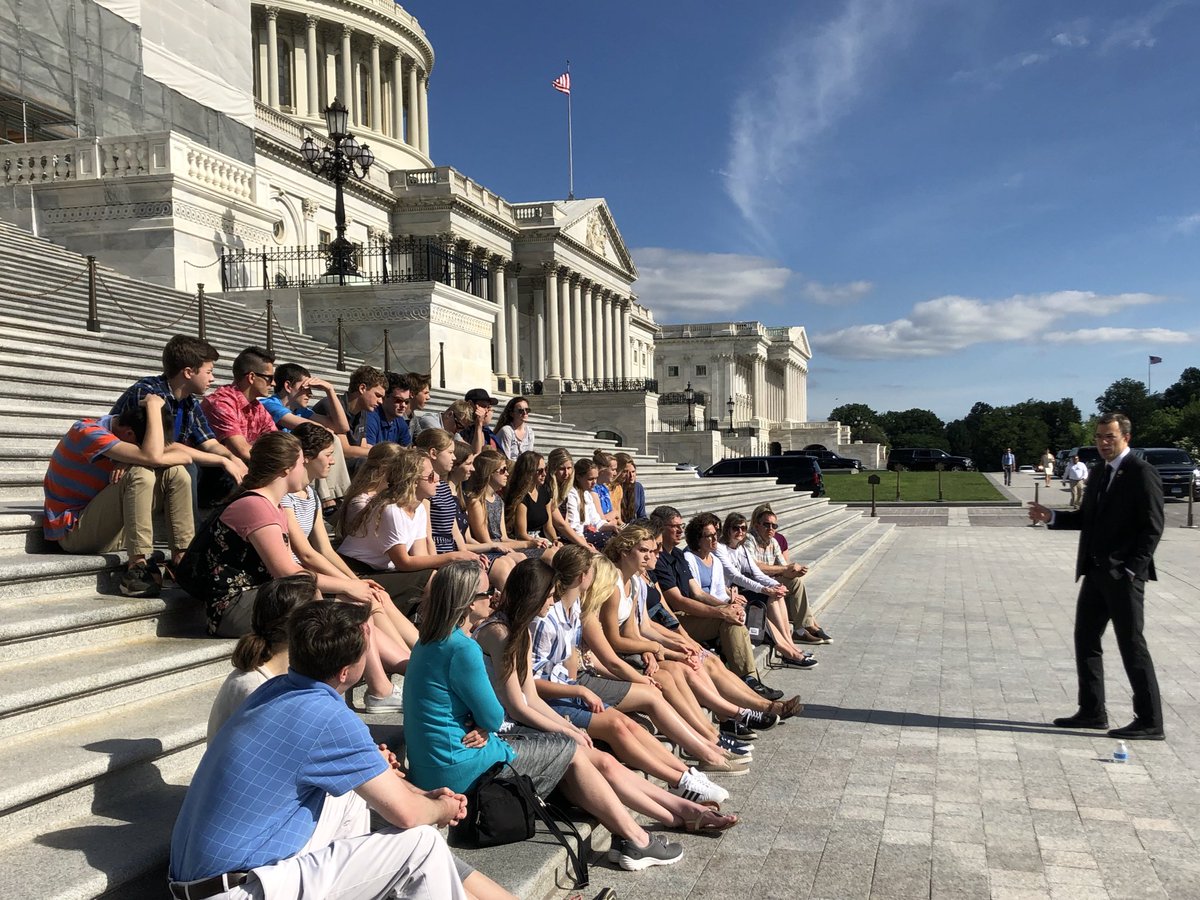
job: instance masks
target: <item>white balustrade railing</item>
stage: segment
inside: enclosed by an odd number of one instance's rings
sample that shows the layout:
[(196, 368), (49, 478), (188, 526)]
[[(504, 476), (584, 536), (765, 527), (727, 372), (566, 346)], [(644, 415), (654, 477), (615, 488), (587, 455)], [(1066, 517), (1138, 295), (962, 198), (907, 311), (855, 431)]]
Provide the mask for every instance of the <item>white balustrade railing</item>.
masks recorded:
[(148, 176), (171, 175), (183, 181), (200, 185), (216, 193), (252, 202), (255, 198), (256, 183), (254, 168), (173, 132), (153, 132), (139, 135), (93, 137), (0, 146), (0, 185), (37, 184), (57, 182), (78, 182)]

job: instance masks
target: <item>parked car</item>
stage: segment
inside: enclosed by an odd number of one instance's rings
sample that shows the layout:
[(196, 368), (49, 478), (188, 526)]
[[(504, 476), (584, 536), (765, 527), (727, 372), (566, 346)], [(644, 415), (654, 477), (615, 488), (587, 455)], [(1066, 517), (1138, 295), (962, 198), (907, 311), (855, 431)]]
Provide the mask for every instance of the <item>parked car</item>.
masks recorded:
[(804, 450), (790, 450), (784, 451), (784, 456), (803, 456), (813, 458), (817, 460), (823, 472), (827, 472), (831, 470), (847, 470), (852, 473), (861, 472), (862, 464), (859, 460), (842, 456), (833, 451), (822, 449), (806, 449)]
[(887, 462), (887, 469), (897, 471), (911, 470), (916, 471), (934, 471), (940, 462), (946, 471), (975, 471), (975, 465), (969, 457), (951, 455), (940, 449), (934, 448), (898, 448), (890, 451)]
[(1200, 500), (1200, 469), (1185, 450), (1175, 448), (1131, 448), (1130, 452), (1137, 455), (1156, 468), (1161, 478), (1164, 496), (1185, 499), (1190, 485), (1193, 498)]
[(775, 477), (780, 483), (796, 485), (799, 490), (812, 492), (814, 496), (822, 496), (824, 492), (821, 468), (819, 462), (811, 457), (778, 455), (774, 456), (752, 456), (720, 460), (702, 473), (700, 477)]
[(1023, 465), (1018, 467), (1018, 474), (1037, 474), (1037, 470), (1034, 466), (1028, 465)]
[(1093, 444), (1088, 446), (1076, 447), (1069, 449), (1067, 458), (1068, 465), (1073, 457), (1078, 455), (1080, 459), (1090, 470), (1102, 461), (1099, 451)]

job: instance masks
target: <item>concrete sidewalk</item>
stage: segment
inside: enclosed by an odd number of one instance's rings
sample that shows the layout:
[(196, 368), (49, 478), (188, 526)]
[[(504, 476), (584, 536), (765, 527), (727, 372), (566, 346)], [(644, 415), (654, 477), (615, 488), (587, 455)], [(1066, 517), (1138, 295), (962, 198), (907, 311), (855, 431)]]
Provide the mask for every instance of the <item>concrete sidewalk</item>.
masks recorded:
[[(1200, 659), (1200, 568), (1196, 563), (1200, 533), (1169, 527), (1157, 555), (1160, 580), (1147, 590), (1147, 632), (1164, 697), (1167, 743), (1130, 743), (1131, 761), (1124, 766), (1109, 762), (1116, 743), (1100, 733), (1066, 733), (1046, 723), (1076, 710), (1072, 628), (1076, 589), (1072, 576), (1077, 535), (1009, 522), (1010, 527), (968, 527), (987, 522), (967, 510), (959, 527), (898, 529), (888, 546), (851, 579), (820, 617), (837, 642), (820, 650), (815, 670), (769, 672), (770, 683), (803, 693), (807, 714), (760, 736), (751, 775), (725, 781), (733, 796), (725, 809), (741, 813), (744, 823), (720, 838), (681, 835), (688, 856), (674, 867), (625, 874), (602, 862), (595, 869), (587, 896), (610, 884), (621, 898), (665, 898), (1200, 897)], [(1110, 715), (1115, 726), (1131, 719), (1128, 688), (1111, 633), (1105, 639)], [(1011, 492), (1032, 500), (1032, 479), (1024, 475)]]

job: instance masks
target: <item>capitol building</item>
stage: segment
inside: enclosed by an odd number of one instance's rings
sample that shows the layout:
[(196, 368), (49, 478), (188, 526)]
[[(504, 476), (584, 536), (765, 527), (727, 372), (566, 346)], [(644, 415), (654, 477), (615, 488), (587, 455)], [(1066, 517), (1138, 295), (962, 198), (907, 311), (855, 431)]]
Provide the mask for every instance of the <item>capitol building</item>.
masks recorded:
[[(767, 329), (755, 322), (663, 328), (637, 296), (637, 267), (603, 198), (518, 200), (502, 197), (451, 167), (437, 165), (437, 123), (456, 111), (439, 107), (430, 87), (436, 48), (415, 17), (392, 0), (90, 0), (40, 6), (0, 0), (19, 27), (0, 30), (0, 217), (129, 275), (185, 291), (234, 296), (330, 344), (342, 340), (347, 354), (400, 370), (429, 371), (443, 386), (540, 395), (540, 408), (648, 451), (672, 455), (690, 450), (682, 403), (688, 383), (708, 399), (708, 410), (687, 409), (686, 418), (725, 435), (706, 444), (700, 457), (784, 449), (818, 441), (833, 447), (849, 439), (836, 423), (805, 423), (809, 345), (803, 327)], [(332, 147), (325, 112), (336, 99), (346, 106), (347, 129), (374, 160), (345, 180), (343, 226), (354, 257), (350, 272), (330, 265), (338, 224), (335, 186), (305, 158)]]

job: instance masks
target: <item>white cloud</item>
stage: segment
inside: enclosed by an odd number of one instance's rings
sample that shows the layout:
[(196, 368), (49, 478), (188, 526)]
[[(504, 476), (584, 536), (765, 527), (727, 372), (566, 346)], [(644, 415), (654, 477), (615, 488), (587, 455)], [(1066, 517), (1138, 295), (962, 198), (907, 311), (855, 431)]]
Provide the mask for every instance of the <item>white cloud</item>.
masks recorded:
[(768, 258), (730, 253), (702, 253), (662, 248), (649, 247), (632, 250), (639, 272), (636, 288), (640, 301), (654, 310), (656, 315), (664, 320), (681, 317), (685, 320), (698, 321), (708, 317), (730, 318), (739, 310), (754, 303), (777, 302), (793, 274), (791, 270)]
[(1075, 344), (1084, 343), (1103, 343), (1130, 342), (1156, 344), (1173, 344), (1188, 343), (1195, 339), (1190, 333), (1161, 328), (1147, 328), (1143, 329), (1131, 328), (1104, 327), (1098, 328), (1051, 332), (1042, 337), (1046, 342)]
[(861, 280), (839, 284), (823, 284), (816, 281), (810, 280), (801, 285), (800, 292), (804, 298), (821, 305), (849, 305), (857, 302), (871, 292), (873, 285), (870, 281)]
[(1045, 339), (1044, 330), (1069, 317), (1111, 315), (1125, 309), (1161, 302), (1162, 297), (1144, 293), (1104, 295), (1083, 291), (1061, 291), (1034, 295), (1018, 295), (991, 302), (959, 296), (946, 296), (917, 303), (909, 316), (888, 323), (857, 325), (811, 338), (815, 347), (831, 356), (867, 360), (945, 356), (979, 344), (1016, 341), (1025, 343)]
[(1177, 8), (1190, 4), (1192, 0), (1164, 0), (1140, 16), (1124, 18), (1116, 21), (1100, 46), (1102, 52), (1120, 48), (1146, 49), (1154, 47), (1157, 41), (1154, 31)]
[(1087, 36), (1077, 31), (1060, 31), (1051, 38), (1051, 42), (1058, 46), (1068, 48), (1080, 48), (1088, 46), (1090, 42)]
[(1200, 212), (1178, 217), (1170, 221), (1170, 227), (1172, 232), (1183, 235), (1190, 235), (1196, 232), (1200, 227)]
[(804, 151), (832, 128), (851, 108), (863, 90), (871, 69), (905, 37), (915, 17), (914, 0), (847, 0), (840, 15), (815, 30), (809, 21), (793, 20), (776, 51), (766, 60), (765, 75), (746, 79), (754, 83), (734, 102), (732, 140), (725, 176), (727, 192), (744, 219), (760, 236), (767, 235), (770, 206), (780, 187), (792, 180), (805, 165)]

